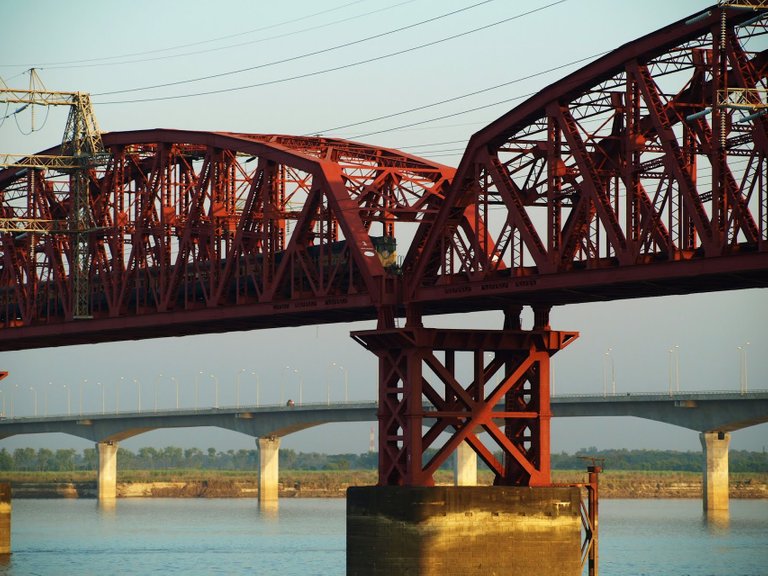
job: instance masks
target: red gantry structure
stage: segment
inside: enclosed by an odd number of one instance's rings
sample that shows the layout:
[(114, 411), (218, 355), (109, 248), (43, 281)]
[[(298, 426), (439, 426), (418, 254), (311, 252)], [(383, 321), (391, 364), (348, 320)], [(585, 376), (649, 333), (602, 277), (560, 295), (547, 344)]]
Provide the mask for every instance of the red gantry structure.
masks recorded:
[[(766, 11), (734, 7), (726, 2), (618, 48), (543, 90), (472, 136), (457, 170), (392, 150), (329, 138), (155, 130), (103, 134), (106, 161), (88, 171), (87, 290), (88, 318), (76, 319), (73, 253), (71, 174), (41, 167), (16, 167), (0, 172), (0, 346), (3, 350), (378, 318), (378, 328), (353, 335), (379, 357), (380, 485), (432, 485), (434, 471), (464, 441), (495, 471), (497, 485), (544, 485), (549, 483), (549, 357), (575, 340), (577, 333), (551, 330), (548, 318), (552, 305), (768, 286), (768, 149)], [(423, 327), (424, 315), (499, 309), (506, 319), (500, 330), (440, 330)], [(534, 308), (534, 328), (524, 330), (519, 316), (524, 305)], [(466, 358), (472, 375), (462, 383), (458, 366)]]

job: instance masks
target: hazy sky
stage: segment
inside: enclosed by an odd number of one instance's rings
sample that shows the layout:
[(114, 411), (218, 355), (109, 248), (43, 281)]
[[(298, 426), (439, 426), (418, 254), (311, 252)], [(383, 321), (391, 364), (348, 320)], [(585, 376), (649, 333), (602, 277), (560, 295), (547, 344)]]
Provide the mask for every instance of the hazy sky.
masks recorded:
[[(27, 87), (26, 69), (34, 65), (49, 89), (91, 92), (102, 131), (166, 128), (339, 136), (404, 150), (456, 166), (469, 136), (522, 99), (576, 68), (566, 64), (605, 52), (703, 8), (710, 3), (690, 0), (583, 0), (519, 2), (506, 1), (358, 0), (257, 2), (224, 0), (216, 3), (192, 1), (44, 1), (7, 4), (0, 41), (0, 76), (12, 87)], [(201, 405), (211, 405), (217, 387), (220, 405), (234, 404), (239, 373), (241, 402), (255, 402), (257, 376), (262, 404), (279, 402), (281, 386), (286, 397), (298, 398), (301, 383), (304, 402), (324, 401), (329, 388), (332, 399), (342, 399), (347, 374), (350, 400), (375, 398), (376, 359), (348, 338), (350, 330), (374, 327), (370, 324), (338, 325), (0, 353), (0, 367), (12, 374), (0, 387), (17, 415), (39, 412), (58, 413), (79, 409), (81, 389), (84, 411), (115, 410), (119, 392), (119, 409), (136, 409), (140, 382), (143, 408), (160, 407), (175, 406), (175, 382), (179, 382), (182, 406), (191, 406), (197, 386)], [(581, 332), (581, 339), (555, 357), (557, 393), (602, 393), (607, 358), (614, 362), (618, 391), (662, 391), (669, 387), (669, 349), (678, 345), (681, 390), (737, 390), (739, 386), (739, 345), (747, 349), (749, 388), (768, 388), (768, 303), (765, 290), (755, 290), (572, 306), (553, 310), (552, 327)], [(700, 446), (696, 432), (631, 418), (554, 420), (552, 449), (572, 451), (585, 446), (697, 450)], [(64, 128), (65, 112), (37, 110), (34, 120), (28, 111), (6, 118), (0, 128), (0, 152), (32, 153), (59, 143)], [(370, 423), (325, 426), (284, 438), (283, 446), (306, 451), (362, 452), (368, 449)], [(254, 439), (217, 429), (150, 432), (122, 443), (128, 448), (169, 444), (227, 449), (254, 448)], [(499, 313), (427, 319), (429, 326), (501, 328)], [(89, 442), (60, 435), (3, 439), (0, 446), (88, 447)], [(768, 424), (734, 433), (731, 448), (760, 449), (768, 444)], [(124, 102), (231, 89), (217, 94), (140, 102)], [(474, 5), (458, 14), (417, 25), (421, 22)], [(474, 92), (480, 93), (440, 105), (431, 104)], [(484, 30), (439, 42), (487, 25)], [(540, 11), (512, 19), (523, 12), (548, 6)]]

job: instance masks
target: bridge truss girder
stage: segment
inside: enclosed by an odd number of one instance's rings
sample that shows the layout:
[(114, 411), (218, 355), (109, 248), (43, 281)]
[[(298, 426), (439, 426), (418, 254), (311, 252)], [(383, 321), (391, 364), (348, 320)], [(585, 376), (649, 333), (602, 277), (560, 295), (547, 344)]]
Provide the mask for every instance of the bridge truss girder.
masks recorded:
[[(752, 12), (719, 7), (700, 19), (683, 20), (621, 47), (545, 89), (472, 136), (438, 219), (423, 226), (413, 247), (422, 251), (406, 278), (405, 300), (421, 304), (426, 312), (443, 313), (438, 294), (460, 307), (463, 293), (466, 310), (480, 308), (491, 294), (513, 304), (556, 304), (768, 285), (768, 115), (764, 115), (768, 82), (768, 50), (758, 48), (768, 32), (768, 18), (755, 19)], [(485, 226), (470, 238), (460, 223), (471, 215)], [(740, 93), (738, 105), (721, 100), (727, 92)]]
[[(153, 130), (103, 135), (109, 158), (103, 167), (90, 170), (86, 184), (93, 227), (88, 231), (90, 306), (91, 321), (68, 327), (74, 316), (72, 273), (76, 254), (73, 236), (54, 223), (65, 220), (72, 200), (71, 176), (30, 169), (11, 169), (0, 174), (0, 217), (13, 224), (0, 232), (0, 323), (13, 331), (0, 331), (6, 350), (26, 335), (32, 338), (24, 346), (65, 344), (54, 336), (63, 329), (82, 341), (113, 338), (139, 337), (347, 320), (365, 315), (376, 317), (378, 306), (395, 300), (397, 265), (395, 248), (376, 240), (394, 238), (399, 223), (412, 225), (441, 198), (454, 170), (391, 150), (331, 139)], [(15, 223), (32, 219), (53, 223), (45, 230), (20, 229)], [(161, 333), (148, 329), (159, 324)]]

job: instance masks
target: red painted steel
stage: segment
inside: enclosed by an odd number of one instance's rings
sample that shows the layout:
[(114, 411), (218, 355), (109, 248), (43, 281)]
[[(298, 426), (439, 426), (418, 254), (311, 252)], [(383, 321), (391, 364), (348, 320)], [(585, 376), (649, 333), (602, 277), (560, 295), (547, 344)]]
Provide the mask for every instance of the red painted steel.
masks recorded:
[[(496, 483), (529, 484), (549, 483), (548, 358), (557, 347), (534, 345), (526, 355), (523, 346), (512, 344), (496, 349), (490, 365), (484, 361), (486, 331), (463, 331), (461, 342), (450, 348), (432, 342), (419, 322), (422, 314), (534, 305), (539, 311), (536, 325), (547, 333), (546, 310), (556, 304), (768, 285), (768, 171), (765, 116), (738, 123), (751, 114), (716, 106), (720, 94), (735, 89), (766, 89), (768, 51), (750, 53), (744, 48), (750, 38), (765, 33), (765, 21), (754, 26), (736, 26), (754, 15), (713, 9), (710, 16), (692, 23), (680, 22), (622, 47), (537, 94), (472, 137), (440, 213), (419, 228), (404, 267), (404, 296), (410, 325), (401, 330), (358, 334), (358, 338), (380, 357), (380, 484), (430, 484), (436, 467), (461, 441), (467, 441), (496, 475)], [(475, 357), (472, 382), (465, 389), (453, 378), (453, 355), (459, 350), (473, 350)], [(504, 361), (508, 379), (487, 396), (477, 386)], [(504, 454), (503, 467), (472, 433), (483, 426)], [(505, 436), (492, 426), (491, 411), (503, 397)], [(450, 429), (449, 439), (431, 459), (425, 454), (439, 434)], [(436, 424), (421, 432), (425, 417), (424, 400), (435, 406)], [(514, 381), (532, 363), (537, 363), (537, 377)], [(765, 103), (765, 93), (747, 93), (747, 102), (756, 106)], [(433, 386), (422, 371), (427, 365), (445, 388)], [(465, 221), (479, 222), (474, 233), (467, 233)], [(520, 450), (520, 439), (530, 438), (529, 451)], [(447, 356), (443, 365), (434, 358), (438, 349)], [(520, 402), (521, 381), (525, 387), (527, 402)], [(536, 330), (518, 336), (529, 339), (540, 334)], [(711, 123), (702, 110), (713, 109)]]
[[(550, 429), (549, 358), (575, 340), (578, 333), (551, 331), (548, 326), (536, 326), (531, 332), (519, 329), (519, 309), (512, 328), (501, 330), (439, 330), (416, 326), (355, 332), (353, 337), (379, 357), (379, 485), (433, 485), (435, 473), (462, 442), (467, 442), (495, 475), (497, 485), (550, 485)], [(456, 371), (457, 354), (470, 353), (473, 368), (471, 382), (463, 385)], [(485, 443), (478, 436), (485, 431), (488, 439)]]
[(66, 222), (70, 210), (69, 177), (23, 169), (0, 172), (0, 217), (53, 221), (53, 233), (3, 232), (0, 279), (0, 348), (5, 349), (339, 321), (375, 317), (380, 306), (395, 304), (399, 268), (393, 240), (402, 226), (416, 227), (416, 219), (434, 211), (435, 198), (442, 198), (454, 169), (398, 152), (345, 141), (320, 138), (152, 130), (104, 134), (103, 139), (110, 158), (103, 169), (91, 171), (90, 183), (90, 311), (93, 319), (72, 321), (72, 288), (69, 275), (73, 246)]
[[(380, 357), (380, 482), (430, 485), (433, 472), (459, 442), (467, 441), (496, 473), (498, 483), (538, 484), (549, 482), (548, 362), (576, 333), (550, 331), (547, 310), (557, 304), (768, 286), (768, 115), (764, 115), (768, 85), (767, 21), (752, 12), (715, 6), (694, 18), (676, 23), (621, 47), (546, 88), (472, 136), (457, 171), (401, 152), (336, 139), (160, 130), (104, 134), (109, 161), (90, 174), (89, 303), (93, 319), (73, 321), (73, 234), (65, 222), (72, 211), (69, 176), (30, 169), (0, 171), (0, 220), (31, 219), (39, 225), (0, 233), (0, 350), (377, 318), (380, 329), (355, 336)], [(488, 309), (506, 310), (507, 324), (502, 331), (434, 331), (421, 326), (422, 315)], [(463, 386), (454, 373), (455, 355), (473, 354), (471, 382)], [(534, 331), (520, 330), (520, 306), (533, 305), (536, 315)], [(501, 463), (475, 435), (484, 429), (503, 452)], [(401, 267), (394, 256), (393, 239), (407, 252)], [(427, 459), (444, 432), (450, 439)], [(396, 328), (395, 318), (406, 314), (406, 328)], [(504, 410), (491, 413), (503, 397)]]
[[(418, 303), (425, 314), (486, 308), (491, 297), (502, 305), (539, 303), (543, 305), (766, 286), (768, 282), (768, 115), (752, 114), (765, 110), (768, 67), (765, 18), (743, 26), (755, 12), (712, 8), (708, 17), (678, 22), (623, 46), (546, 88), (472, 136), (442, 210), (435, 221), (423, 224), (407, 258), (405, 302)], [(484, 223), (483, 234), (469, 236), (458, 221), (468, 213)], [(725, 92), (732, 95), (726, 107), (716, 104)], [(735, 95), (743, 96), (738, 109)]]

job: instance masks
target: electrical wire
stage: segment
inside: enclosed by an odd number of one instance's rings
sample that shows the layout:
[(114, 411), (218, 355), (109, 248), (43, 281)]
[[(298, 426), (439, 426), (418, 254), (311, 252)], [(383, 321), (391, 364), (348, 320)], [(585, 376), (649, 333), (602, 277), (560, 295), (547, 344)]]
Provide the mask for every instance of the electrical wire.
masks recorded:
[(332, 8), (288, 20), (242, 32), (200, 41), (183, 44), (170, 47), (136, 52), (113, 56), (78, 60), (67, 61), (48, 63), (44, 63), (39, 65), (25, 64), (4, 64), (1, 66), (8, 66), (63, 67), (69, 64), (77, 64), (152, 54), (196, 46), (248, 35), (253, 33), (271, 29), (305, 20), (328, 13), (336, 11), (354, 5), (368, 1), (369, 0), (354, 0), (354, 1)]
[(352, 141), (368, 136), (397, 131), (404, 128), (408, 128), (440, 120), (459, 116), (473, 112), (490, 108), (500, 105), (523, 99), (534, 95), (537, 92), (530, 93), (516, 96), (488, 104), (432, 118), (425, 120), (410, 123), (391, 128), (378, 130), (356, 135), (351, 137)]
[(277, 35), (265, 37), (230, 45), (169, 55), (115, 62), (103, 62), (87, 64), (80, 64), (55, 66), (47, 65), (44, 69), (63, 69), (114, 66), (157, 61), (210, 53), (220, 51), (233, 49), (297, 35), (312, 31), (321, 29), (393, 9), (415, 2), (417, 0), (406, 0), (399, 3), (356, 15), (336, 20), (331, 22)]
[[(20, 107), (15, 110), (14, 112), (8, 113), (0, 119), (0, 120), (4, 120), (13, 116), (21, 112), (30, 106), (31, 104), (27, 103)], [(11, 104), (7, 104), (6, 108), (8, 108)]]
[[(135, 92), (180, 85), (220, 78), (291, 62), (327, 53), (384, 37), (443, 19), (495, 1), (497, 0), (483, 0), (472, 5), (421, 21), (360, 39), (340, 44), (326, 48), (258, 65), (210, 75), (189, 79), (135, 88), (117, 90), (93, 94), (93, 96), (103, 96)], [(296, 77), (299, 78), (335, 70), (336, 67), (325, 71), (312, 73)], [(290, 80), (290, 78), (251, 86), (253, 87)], [(209, 93), (220, 93), (236, 89), (223, 89), (219, 91)], [(558, 0), (555, 4), (563, 3), (568, 0)], [(191, 95), (182, 95), (176, 97), (187, 97)], [(167, 99), (171, 97), (157, 99)], [(376, 58), (369, 61), (380, 59)]]
[[(30, 106), (34, 106), (34, 104), (26, 104), (9, 115), (13, 116), (18, 130), (22, 135), (27, 136), (32, 134), (32, 133), (41, 131), (47, 123), (50, 110), (51, 106), (46, 106), (46, 112), (45, 117), (41, 126), (36, 129), (32, 123), (29, 132), (24, 131), (19, 124), (18, 118), (18, 114), (28, 107)], [(6, 119), (4, 117), (3, 121)]]
[(384, 115), (369, 119), (314, 132), (311, 134), (322, 134), (333, 131), (391, 118), (449, 103), (504, 87), (540, 76), (604, 55), (608, 51), (604, 51), (560, 65), (525, 76), (518, 78), (499, 84), (436, 102), (412, 108), (398, 112)]
[(171, 100), (194, 97), (232, 92), (258, 87), (277, 84), (299, 79), (316, 76), (326, 73), (350, 68), (404, 54), (452, 40), (477, 32), (491, 28), (562, 3), (569, 0), (558, 0), (558, 1), (536, 9), (474, 29), (413, 47), (355, 62), (330, 68), (265, 82), (241, 86), (180, 95), (127, 100), (107, 101), (98, 102), (101, 104), (121, 104)]
[(422, 144), (412, 145), (399, 148), (398, 149), (402, 150), (420, 148), (438, 146), (442, 145), (459, 144), (466, 143), (466, 138), (461, 140), (457, 140), (451, 141)]

